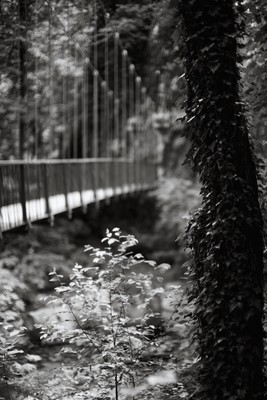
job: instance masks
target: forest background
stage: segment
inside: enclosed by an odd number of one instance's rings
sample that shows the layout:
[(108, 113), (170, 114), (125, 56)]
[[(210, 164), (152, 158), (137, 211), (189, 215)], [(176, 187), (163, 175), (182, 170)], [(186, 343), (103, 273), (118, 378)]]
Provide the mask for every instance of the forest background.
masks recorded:
[[(183, 62), (180, 51), (181, 44), (179, 33), (177, 6), (175, 1), (170, 1), (104, 1), (103, 3), (115, 30), (120, 32), (120, 37), (130, 57), (156, 105), (157, 114), (156, 125), (161, 145), (157, 150), (162, 169), (162, 174), (156, 195), (159, 217), (155, 222), (153, 234), (139, 227), (141, 242), (146, 243), (143, 247), (144, 252), (158, 262), (169, 262), (172, 266), (168, 281), (179, 279), (183, 274), (180, 267), (188, 259), (182, 247), (178, 248), (176, 238), (184, 232), (186, 221), (183, 216), (199, 204), (199, 186), (196, 178), (188, 167), (181, 166), (189, 146), (186, 137), (186, 126), (184, 120), (178, 120), (183, 114), (183, 104), (186, 94)], [(1, 136), (0, 153), (2, 159), (11, 159), (19, 153), (19, 143), (16, 130), (11, 128), (15, 123), (17, 110), (14, 106), (14, 99), (17, 93), (17, 49), (14, 44), (23, 32), (27, 30), (27, 39), (25, 43), (33, 53), (38, 51), (45, 61), (47, 46), (42, 40), (43, 31), (47, 28), (47, 11), (38, 15), (38, 29), (36, 29), (32, 11), (36, 5), (28, 1), (27, 27), (19, 22), (17, 10), (17, 2), (4, 2), (0, 3), (1, 33), (1, 51), (0, 62), (1, 74), (0, 89), (2, 94), (0, 108), (0, 126)], [(245, 1), (246, 30), (247, 34), (242, 40), (242, 63), (240, 67), (242, 78), (242, 91), (247, 110), (247, 116), (250, 126), (250, 131), (255, 141), (256, 154), (264, 160), (266, 156), (266, 142), (265, 133), (267, 121), (266, 47), (267, 20), (267, 7), (264, 1)], [(25, 268), (21, 267), (17, 270), (19, 279), (23, 278), (24, 282), (31, 285), (34, 280), (37, 287), (43, 285), (34, 271), (38, 263), (43, 266), (45, 256), (38, 257), (33, 261), (29, 258), (33, 248), (42, 246), (42, 241), (36, 239), (35, 245), (24, 243), (16, 254), (11, 246), (6, 248), (1, 267), (1, 272), (7, 281), (17, 267), (23, 252), (28, 252), (23, 255)], [(42, 95), (40, 107), (43, 111), (39, 121), (42, 126), (38, 140), (43, 146), (46, 157), (50, 147), (45, 145), (49, 140), (46, 123), (49, 102), (47, 88), (47, 81), (40, 79), (39, 83)], [(77, 22), (75, 11), (75, 2), (68, 1), (68, 8), (65, 2), (57, 2), (57, 11), (62, 18), (69, 21), (70, 29), (74, 29)], [(28, 132), (32, 139), (24, 150), (26, 154), (34, 155), (34, 115), (27, 115)], [(27, 80), (27, 101), (31, 100), (31, 95), (34, 91), (34, 83), (29, 72)], [(53, 264), (60, 262), (64, 264), (67, 258), (66, 254), (59, 260), (52, 254), (46, 265), (47, 270)], [(47, 65), (44, 61), (43, 68), (39, 66), (39, 76), (47, 76)], [(27, 65), (29, 71), (35, 68), (28, 56)], [(90, 29), (84, 24), (84, 35), (90, 37)], [(60, 137), (61, 127), (54, 126), (54, 133)], [(61, 62), (62, 70), (69, 62), (68, 57)], [(99, 19), (104, 18), (103, 9), (99, 6)], [(10, 294), (16, 285), (21, 285), (17, 282), (10, 284)], [(56, 43), (54, 47), (63, 48), (65, 43)], [(101, 38), (101, 23), (98, 31)], [(179, 394), (187, 393), (184, 389)], [(6, 303), (1, 307), (6, 308)]]

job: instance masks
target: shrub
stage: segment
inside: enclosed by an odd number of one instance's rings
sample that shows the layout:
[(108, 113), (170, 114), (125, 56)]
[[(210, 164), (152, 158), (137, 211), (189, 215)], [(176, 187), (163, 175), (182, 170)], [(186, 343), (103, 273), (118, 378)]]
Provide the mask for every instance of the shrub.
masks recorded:
[[(62, 282), (62, 276), (54, 270), (51, 274), (51, 281), (60, 284), (56, 289), (56, 296), (49, 299), (49, 302), (62, 304), (62, 313), (66, 312), (67, 318), (71, 317), (73, 323), (66, 326), (55, 319), (46, 326), (42, 326), (42, 340), (67, 343), (61, 351), (65, 356), (77, 358), (77, 362), (61, 368), (64, 375), (62, 379), (67, 389), (63, 399), (119, 399), (129, 397), (137, 399), (142, 391), (142, 398), (150, 398), (154, 385), (172, 384), (173, 394), (186, 393), (182, 384), (176, 384), (176, 367), (171, 358), (165, 362), (161, 361), (157, 349), (158, 338), (163, 336), (164, 324), (160, 310), (155, 310), (155, 299), (164, 292), (162, 272), (170, 267), (165, 264), (157, 266), (154, 261), (145, 260), (141, 254), (135, 254), (130, 251), (138, 242), (132, 235), (123, 235), (117, 227), (111, 231), (107, 230), (106, 236), (102, 241), (105, 247), (102, 249), (85, 246), (92, 264), (85, 267), (76, 264), (71, 275), (69, 284)], [(62, 398), (62, 392), (57, 394), (54, 389), (53, 398)], [(146, 273), (142, 272), (146, 266)]]

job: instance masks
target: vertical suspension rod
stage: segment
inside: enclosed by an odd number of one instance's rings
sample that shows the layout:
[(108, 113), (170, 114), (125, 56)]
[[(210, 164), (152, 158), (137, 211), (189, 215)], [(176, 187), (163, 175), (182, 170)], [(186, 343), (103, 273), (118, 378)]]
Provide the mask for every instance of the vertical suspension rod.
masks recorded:
[(118, 32), (115, 32), (114, 37), (114, 141), (117, 148), (117, 156), (119, 156), (119, 148), (120, 144), (119, 131), (119, 92), (118, 94), (119, 89), (118, 84), (119, 86), (118, 71), (118, 46), (119, 36)]
[(101, 84), (101, 111), (100, 121), (101, 123), (101, 131), (100, 129), (101, 137), (100, 143), (99, 156), (101, 157), (105, 157), (105, 153), (106, 129), (107, 124), (106, 115), (106, 96), (107, 88), (106, 81), (102, 81)]
[[(105, 101), (106, 117), (105, 115), (106, 123), (106, 156), (110, 158), (110, 111), (109, 102), (110, 104), (109, 97), (109, 46), (109, 41), (107, 28), (105, 31), (105, 71), (106, 91)], [(108, 13), (105, 13), (105, 20), (106, 28), (108, 24), (110, 16)]]
[(123, 50), (122, 53), (122, 128), (123, 148), (123, 155), (126, 159), (127, 155), (127, 50)]
[(97, 36), (97, 5), (96, 0), (94, 2), (94, 16), (95, 20), (94, 41), (94, 65), (95, 69), (93, 73), (93, 157), (96, 158), (98, 157), (98, 145), (99, 147), (98, 140), (98, 80), (99, 74), (97, 69), (98, 67), (98, 57)]
[[(89, 76), (88, 71), (87, 58), (85, 58), (84, 60), (83, 58), (83, 62), (82, 69), (83, 67), (82, 80), (82, 133), (82, 137), (81, 141), (82, 145), (82, 158), (86, 158), (88, 155), (88, 88)], [(85, 4), (85, 0), (82, 0), (82, 12), (83, 28), (86, 28)]]
[(62, 139), (62, 145), (63, 147), (61, 153), (63, 154), (61, 155), (63, 158), (67, 158), (68, 137), (68, 129), (67, 125), (68, 121), (67, 116), (67, 105), (66, 107), (67, 101), (67, 97), (68, 99), (67, 92), (67, 77), (64, 73), (62, 80), (62, 106), (63, 120), (64, 132), (64, 136)]
[(136, 118), (137, 138), (137, 146), (139, 151), (139, 155), (140, 157), (141, 141), (141, 79), (138, 75), (135, 79), (135, 112)]
[(49, 5), (48, 29), (48, 48), (49, 68), (49, 78), (48, 76), (49, 82), (49, 124), (50, 144), (50, 151), (49, 158), (52, 157), (53, 149), (54, 145), (53, 130), (53, 92), (52, 71), (52, 55), (51, 34), (51, 9)]
[(93, 157), (96, 158), (98, 157), (98, 149), (99, 145), (98, 140), (98, 72), (96, 69), (93, 73), (93, 86), (94, 84), (93, 93), (93, 142)]
[(137, 165), (136, 167), (137, 181), (140, 185), (141, 183), (141, 153), (142, 150), (141, 145), (141, 123), (140, 119), (141, 115), (140, 109), (141, 111), (140, 102), (140, 97), (141, 79), (138, 75), (135, 79), (135, 109), (136, 129), (136, 151)]
[[(39, 141), (39, 127), (38, 110), (39, 106), (38, 91), (38, 58), (35, 56), (34, 68), (35, 72), (35, 82), (34, 103), (34, 158), (38, 158), (39, 153), (38, 149)], [(35, 0), (35, 22), (34, 20), (35, 25), (35, 29), (37, 29), (38, 23), (38, 14), (37, 12), (38, 0)]]
[(144, 155), (147, 161), (149, 151), (148, 132), (148, 123), (147, 118), (148, 120), (147, 109), (147, 92), (145, 87), (142, 87), (141, 92), (142, 116), (142, 124), (144, 128), (143, 130), (144, 134), (144, 139), (143, 137), (144, 143)]
[(83, 97), (82, 104), (82, 153), (82, 157), (86, 159), (88, 152), (88, 143), (87, 139), (88, 131), (88, 83), (88, 69), (86, 60), (84, 60), (83, 68), (83, 72), (82, 93), (82, 99)]
[[(78, 105), (78, 91), (79, 77), (74, 74), (74, 93), (73, 98), (74, 102), (73, 113), (73, 157), (76, 158), (78, 157), (78, 112), (79, 114)], [(77, 68), (79, 63), (77, 47), (75, 43), (75, 69)]]
[(66, 85), (66, 98), (65, 109), (66, 117), (65, 115), (66, 121), (66, 132), (67, 154), (67, 158), (70, 158), (71, 149), (70, 146), (70, 133), (71, 135), (68, 118), (69, 105), (68, 107), (69, 95), (69, 78), (68, 80), (69, 74), (69, 61), (68, 59), (70, 46), (69, 31), (70, 17), (70, 13), (69, 0), (67, 0), (67, 49), (66, 53), (67, 57), (67, 66)]
[(129, 69), (129, 100), (130, 120), (131, 124), (130, 129), (131, 129), (130, 134), (131, 138), (130, 141), (130, 145), (132, 148), (132, 156), (134, 160), (135, 158), (135, 145), (134, 128), (133, 123), (134, 111), (134, 72), (135, 68), (133, 64), (130, 64)]
[[(25, 136), (26, 126), (25, 122), (26, 114), (25, 109), (26, 87), (26, 79), (27, 75), (26, 62), (26, 45), (23, 37), (26, 37), (27, 33), (26, 29), (27, 15), (27, 0), (19, 0), (18, 5), (19, 31), (19, 98), (19, 158), (24, 160), (25, 156)], [(19, 169), (19, 197), (21, 205), (22, 212), (23, 222), (27, 223), (26, 196), (26, 185), (25, 166), (21, 165)]]

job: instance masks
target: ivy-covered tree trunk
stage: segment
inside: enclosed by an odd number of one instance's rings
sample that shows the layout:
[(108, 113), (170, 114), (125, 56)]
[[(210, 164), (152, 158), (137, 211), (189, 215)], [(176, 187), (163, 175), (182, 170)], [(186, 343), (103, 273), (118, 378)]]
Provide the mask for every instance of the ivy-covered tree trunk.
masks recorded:
[(238, 45), (238, 35), (242, 34), (241, 19), (234, 0), (179, 0), (180, 24), (184, 41), (184, 52), (188, 90), (187, 113), (188, 122), (191, 132), (192, 145), (188, 156), (195, 170), (199, 173), (202, 186), (202, 205), (193, 219), (189, 228), (189, 243), (193, 249), (194, 259), (193, 273), (194, 283), (193, 295), (196, 305), (194, 316), (196, 323), (196, 336), (200, 358), (198, 390), (194, 398), (206, 400), (244, 400), (263, 399), (263, 226), (258, 197), (257, 173), (242, 104), (239, 93), (240, 85)]

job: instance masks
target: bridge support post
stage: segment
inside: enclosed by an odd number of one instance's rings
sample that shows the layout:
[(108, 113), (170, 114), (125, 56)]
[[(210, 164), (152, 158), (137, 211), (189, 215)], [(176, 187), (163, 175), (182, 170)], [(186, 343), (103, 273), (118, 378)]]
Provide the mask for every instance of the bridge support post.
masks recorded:
[[(2, 213), (1, 209), (2, 205), (2, 195), (0, 192), (0, 242), (1, 242), (3, 238), (2, 227)], [(1, 249), (1, 245), (0, 247)]]
[(65, 201), (68, 217), (70, 220), (72, 217), (72, 211), (69, 204), (68, 193), (68, 178), (71, 179), (72, 173), (74, 171), (67, 171), (72, 165), (67, 164), (63, 164), (63, 171), (64, 187), (65, 197)]
[(2, 232), (2, 222), (3, 224), (2, 213), (3, 197), (3, 192), (4, 186), (3, 181), (2, 168), (0, 168), (0, 188), (1, 186), (0, 195), (0, 239), (1, 241), (3, 237)]
[(87, 210), (87, 205), (84, 201), (83, 195), (83, 191), (86, 189), (86, 185), (84, 182), (84, 181), (86, 177), (86, 168), (84, 164), (80, 163), (79, 166), (78, 174), (79, 184), (79, 188), (81, 205), (83, 214), (86, 214)]
[(48, 173), (47, 164), (43, 164), (42, 166), (43, 170), (43, 178), (44, 186), (45, 204), (46, 213), (48, 216), (50, 221), (50, 225), (53, 226), (54, 224), (54, 217), (51, 210), (49, 202), (49, 183), (48, 185), (49, 180)]
[(19, 167), (19, 177), (20, 175), (19, 184), (19, 193), (20, 201), (22, 209), (22, 215), (23, 223), (27, 224), (27, 219), (26, 200), (25, 179), (25, 164), (21, 164)]

